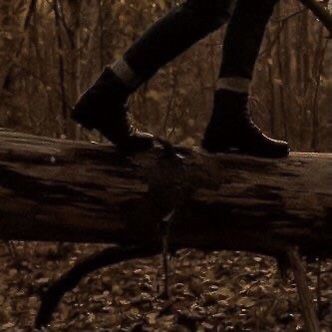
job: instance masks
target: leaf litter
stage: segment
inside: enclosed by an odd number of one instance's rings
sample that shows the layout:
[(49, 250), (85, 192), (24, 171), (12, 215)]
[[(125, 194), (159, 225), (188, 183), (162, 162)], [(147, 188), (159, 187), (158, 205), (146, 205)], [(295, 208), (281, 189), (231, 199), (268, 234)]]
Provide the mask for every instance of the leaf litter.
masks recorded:
[[(169, 270), (169, 299), (164, 299), (160, 296), (163, 292), (163, 268), (161, 256), (127, 262), (109, 268), (105, 268), (84, 278), (76, 289), (65, 296), (54, 316), (52, 323), (45, 331), (120, 331), (126, 332), (155, 331), (187, 332), (199, 331), (304, 331), (298, 298), (293, 279), (283, 282), (277, 270), (277, 265), (273, 259), (253, 254), (236, 252), (217, 252), (205, 253), (194, 250), (182, 250), (171, 259)], [(14, 242), (15, 256), (7, 250), (5, 245), (0, 246), (0, 331), (32, 331), (33, 321), (38, 310), (40, 292), (78, 261), (103, 247), (95, 245), (75, 245), (41, 244)], [(322, 263), (321, 283), (321, 321), (324, 332), (332, 331), (332, 282), (331, 277), (332, 261)], [(315, 295), (317, 264), (308, 264), (309, 281)]]

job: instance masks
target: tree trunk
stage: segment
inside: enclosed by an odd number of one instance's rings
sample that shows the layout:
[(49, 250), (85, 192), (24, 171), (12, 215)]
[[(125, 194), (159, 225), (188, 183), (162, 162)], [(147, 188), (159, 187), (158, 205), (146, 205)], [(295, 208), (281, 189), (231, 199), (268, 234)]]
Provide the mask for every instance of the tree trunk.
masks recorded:
[(332, 257), (332, 154), (293, 153), (288, 159), (263, 159), (233, 155), (210, 156), (201, 151), (158, 145), (151, 151), (134, 155), (128, 155), (118, 152), (110, 145), (94, 145), (87, 143), (56, 140), (0, 130), (0, 237), (4, 240), (22, 240), (114, 243), (125, 246), (160, 246), (166, 225), (170, 247), (176, 249), (187, 247), (214, 250), (247, 250), (274, 256), (284, 252), (287, 247), (299, 246), (301, 254)]
[(12, 82), (12, 75), (15, 68), (15, 65), (21, 55), (29, 28), (36, 9), (37, 4), (37, 0), (31, 0), (27, 9), (27, 13), (24, 19), (23, 24), (23, 29), (21, 37), (17, 43), (17, 48), (13, 51), (13, 55), (11, 60), (6, 67), (8, 67), (0, 75), (0, 96), (3, 90), (9, 90)]

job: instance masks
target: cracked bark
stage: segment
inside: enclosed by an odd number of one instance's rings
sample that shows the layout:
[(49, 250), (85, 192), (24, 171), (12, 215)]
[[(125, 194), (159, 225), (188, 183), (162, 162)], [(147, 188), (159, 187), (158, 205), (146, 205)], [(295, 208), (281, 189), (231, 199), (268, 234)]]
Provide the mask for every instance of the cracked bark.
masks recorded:
[(285, 245), (298, 247), (301, 253), (322, 256), (332, 256), (332, 227), (331, 223), (332, 191), (332, 154), (293, 153), (288, 159), (273, 160), (231, 155), (210, 156), (202, 152), (176, 148), (175, 152), (183, 158), (165, 152), (160, 146), (144, 154), (125, 155), (117, 151), (110, 145), (93, 145), (88, 143), (54, 140), (1, 130), (0, 136), (0, 237), (4, 240), (29, 240), (73, 242), (99, 242), (123, 245), (147, 245), (152, 247), (161, 242), (159, 222), (175, 208), (174, 220), (170, 232), (170, 246), (176, 248), (190, 247), (215, 250), (228, 249), (255, 251), (264, 254), (277, 255), (284, 250)]

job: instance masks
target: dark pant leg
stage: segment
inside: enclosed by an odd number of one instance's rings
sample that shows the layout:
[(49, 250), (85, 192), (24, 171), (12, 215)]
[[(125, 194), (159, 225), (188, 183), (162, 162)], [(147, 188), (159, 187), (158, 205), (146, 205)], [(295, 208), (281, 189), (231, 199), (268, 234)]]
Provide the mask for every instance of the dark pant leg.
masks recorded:
[[(143, 80), (150, 78), (157, 70), (170, 61), (211, 32), (217, 29), (230, 18), (232, 6), (235, 0), (187, 0), (185, 3), (175, 8), (164, 17), (151, 26), (143, 35), (139, 40), (135, 42), (125, 54), (124, 59), (133, 71)], [(252, 0), (243, 0), (251, 3)]]
[(220, 77), (240, 77), (250, 79), (252, 78), (254, 68), (260, 49), (266, 26), (273, 12), (274, 7), (278, 0), (237, 0), (237, 4), (233, 15), (229, 24), (224, 42), (223, 55), (223, 60), (220, 73)]

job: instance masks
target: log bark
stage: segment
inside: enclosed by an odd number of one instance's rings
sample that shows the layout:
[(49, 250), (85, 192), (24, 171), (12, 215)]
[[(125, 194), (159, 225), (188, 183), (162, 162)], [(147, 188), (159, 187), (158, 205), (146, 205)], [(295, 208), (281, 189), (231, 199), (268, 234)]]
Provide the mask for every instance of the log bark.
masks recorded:
[(118, 151), (111, 145), (104, 145), (58, 140), (0, 130), (0, 239), (5, 240), (20, 240), (110, 243), (125, 246), (161, 247), (163, 236), (167, 233), (170, 249), (193, 248), (212, 250), (247, 250), (274, 256), (285, 254), (285, 248), (298, 247), (302, 254), (324, 257), (332, 257), (332, 154), (292, 153), (288, 159), (273, 160), (233, 155), (209, 155), (197, 149), (191, 150), (183, 148), (157, 145), (152, 151), (136, 154), (125, 154)]

